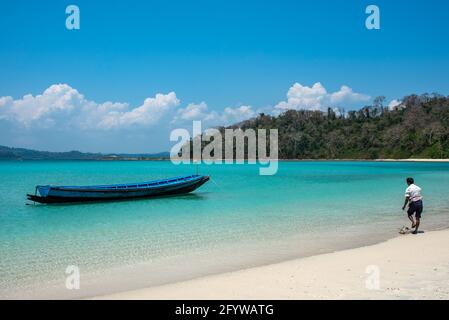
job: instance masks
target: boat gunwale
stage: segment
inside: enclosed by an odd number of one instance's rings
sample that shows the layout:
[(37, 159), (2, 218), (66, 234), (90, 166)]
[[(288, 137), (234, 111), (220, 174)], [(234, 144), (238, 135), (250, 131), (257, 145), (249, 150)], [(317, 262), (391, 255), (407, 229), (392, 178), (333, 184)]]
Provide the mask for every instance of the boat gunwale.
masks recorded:
[[(136, 187), (130, 188), (131, 187), (121, 188), (117, 188), (113, 189), (113, 188), (108, 189), (104, 188), (97, 188), (93, 187), (87, 188), (82, 189), (82, 187), (75, 188), (67, 187), (51, 187), (50, 190), (55, 190), (60, 191), (71, 192), (96, 193), (94, 192), (101, 193), (114, 193), (118, 192), (123, 193), (141, 191), (149, 190), (153, 189), (158, 190), (162, 190), (165, 188), (177, 186), (181, 186), (198, 182), (205, 177), (203, 176), (199, 176), (199, 179), (193, 179), (178, 181), (175, 183), (168, 183), (151, 186), (140, 187)], [(132, 185), (134, 184), (129, 184)]]
[(54, 190), (67, 191), (84, 191), (88, 192), (95, 191), (99, 191), (104, 192), (111, 191), (115, 192), (120, 191), (145, 190), (146, 189), (160, 188), (166, 186), (170, 186), (177, 185), (181, 184), (185, 182), (193, 182), (200, 179), (205, 176), (199, 175), (190, 175), (188, 176), (183, 176), (166, 179), (148, 181), (146, 182), (133, 183), (123, 184), (99, 185), (87, 186), (63, 186), (41, 185), (36, 187), (47, 188)]

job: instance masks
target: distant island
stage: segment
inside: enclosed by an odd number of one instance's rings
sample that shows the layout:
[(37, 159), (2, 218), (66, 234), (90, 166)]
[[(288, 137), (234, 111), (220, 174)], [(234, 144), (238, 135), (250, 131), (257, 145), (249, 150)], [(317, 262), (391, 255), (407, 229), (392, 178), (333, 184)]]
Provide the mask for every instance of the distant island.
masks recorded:
[(0, 146), (0, 160), (161, 160), (168, 159), (170, 156), (169, 152), (164, 152), (152, 154), (113, 154), (91, 153), (84, 153), (79, 151), (59, 152), (38, 151), (22, 148), (15, 148), (3, 146)]

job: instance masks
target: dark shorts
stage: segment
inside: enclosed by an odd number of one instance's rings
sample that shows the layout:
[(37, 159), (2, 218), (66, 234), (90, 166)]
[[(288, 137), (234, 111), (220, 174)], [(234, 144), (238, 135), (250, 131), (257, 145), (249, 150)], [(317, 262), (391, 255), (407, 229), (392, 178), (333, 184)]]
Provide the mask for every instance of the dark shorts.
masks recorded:
[(421, 218), (421, 216), (423, 209), (423, 204), (421, 200), (414, 202), (410, 202), (409, 207), (407, 212), (408, 214), (408, 216), (412, 216), (414, 213), (416, 218)]

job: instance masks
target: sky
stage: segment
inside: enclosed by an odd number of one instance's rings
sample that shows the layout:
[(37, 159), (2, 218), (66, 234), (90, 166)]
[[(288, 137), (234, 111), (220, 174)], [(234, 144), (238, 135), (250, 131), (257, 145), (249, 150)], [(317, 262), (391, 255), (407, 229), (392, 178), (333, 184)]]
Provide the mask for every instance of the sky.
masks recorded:
[[(156, 152), (169, 150), (174, 143), (169, 140), (170, 131), (175, 128), (192, 128), (192, 120), (202, 120), (204, 127), (231, 124), (254, 116), (261, 112), (276, 115), (288, 109), (325, 110), (329, 107), (356, 109), (369, 104), (375, 96), (385, 95), (388, 103), (397, 103), (403, 96), (413, 93), (436, 92), (449, 95), (449, 2), (444, 0), (409, 1), (399, 0), (348, 1), (344, 0), (289, 1), (285, 0), (247, 1), (222, 0), (122, 1), (17, 1), (0, 1), (0, 145), (55, 151), (78, 150), (96, 152)], [(372, 3), (380, 8), (380, 30), (369, 30), (365, 27), (366, 7)], [(80, 30), (66, 29), (66, 7), (72, 4), (78, 6), (80, 13)]]

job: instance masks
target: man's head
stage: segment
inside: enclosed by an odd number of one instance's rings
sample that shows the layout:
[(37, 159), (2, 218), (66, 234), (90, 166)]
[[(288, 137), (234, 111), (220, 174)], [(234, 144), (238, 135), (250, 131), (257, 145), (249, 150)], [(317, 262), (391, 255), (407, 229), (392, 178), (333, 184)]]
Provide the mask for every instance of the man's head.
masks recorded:
[(410, 177), (406, 179), (407, 184), (409, 185), (414, 184), (414, 179)]

